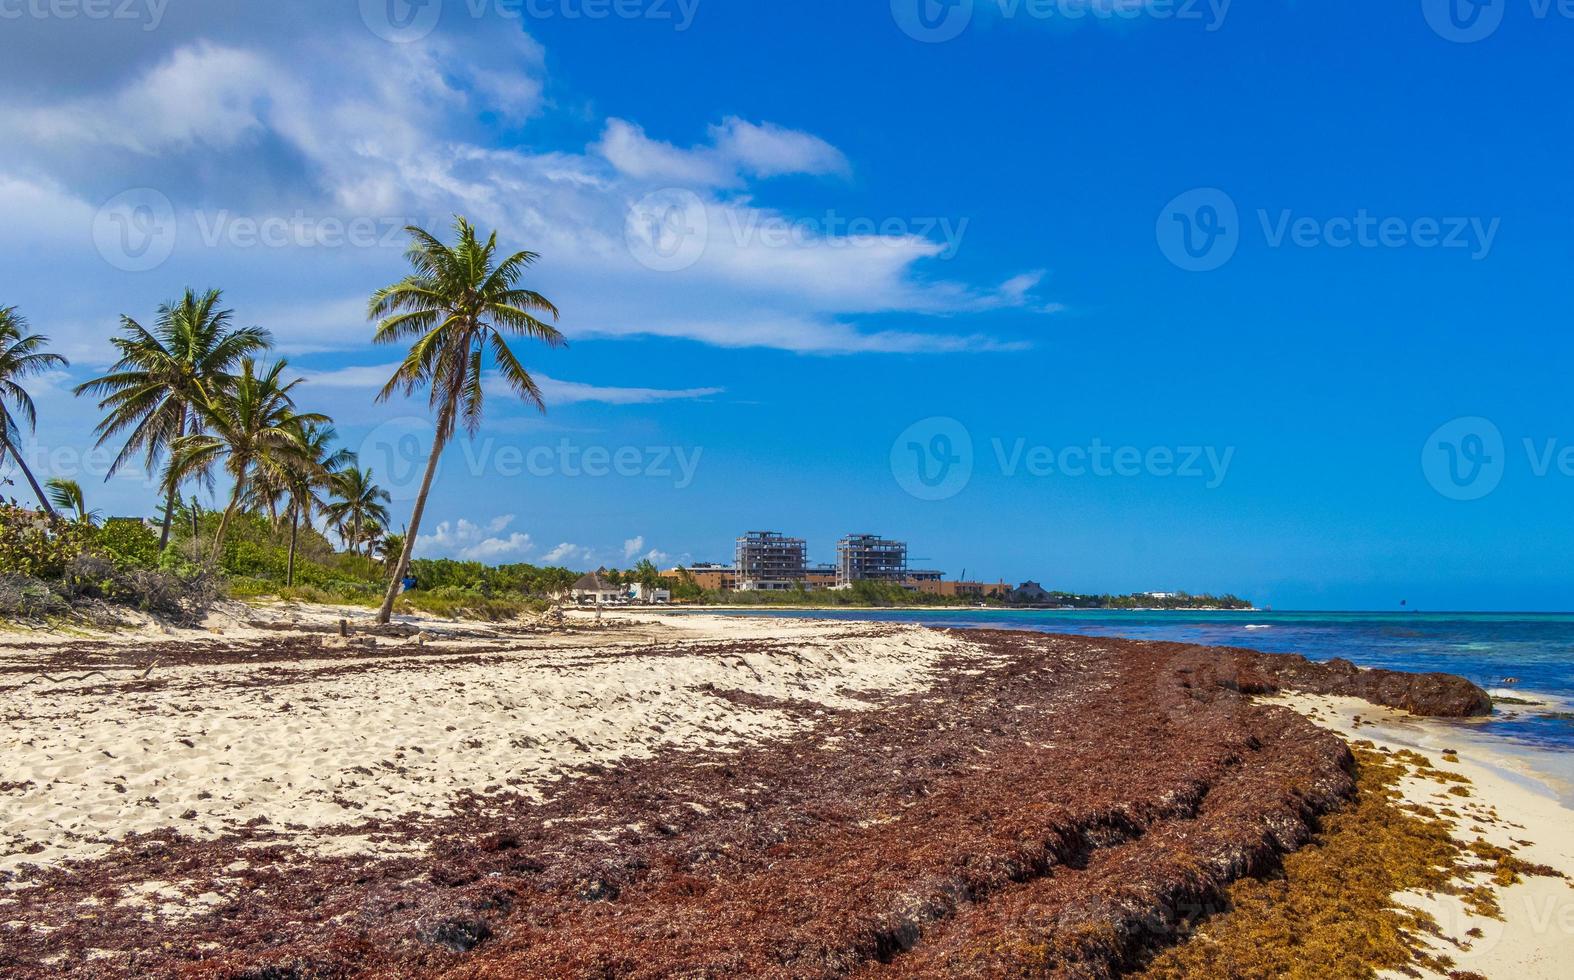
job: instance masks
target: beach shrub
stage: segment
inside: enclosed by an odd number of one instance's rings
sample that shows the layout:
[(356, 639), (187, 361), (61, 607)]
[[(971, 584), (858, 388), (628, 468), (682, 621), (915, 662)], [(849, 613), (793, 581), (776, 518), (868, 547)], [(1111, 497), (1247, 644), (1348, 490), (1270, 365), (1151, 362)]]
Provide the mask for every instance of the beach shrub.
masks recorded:
[(30, 576), (6, 573), (0, 575), (0, 618), (11, 619), (32, 620), (65, 614), (71, 610), (69, 604), (51, 588), (49, 584)]
[(93, 526), (87, 521), (50, 520), (43, 514), (11, 504), (0, 504), (0, 568), (11, 574), (46, 580), (61, 577), (71, 559), (87, 550), (94, 534)]
[(103, 523), (94, 536), (94, 543), (97, 549), (105, 554), (119, 565), (150, 568), (158, 564), (160, 556), (157, 534), (142, 521), (134, 518), (113, 518)]
[(221, 583), (215, 575), (205, 570), (183, 575), (154, 568), (121, 565), (101, 554), (81, 554), (72, 559), (55, 588), (67, 600), (95, 599), (133, 607), (145, 612), (187, 622), (199, 620), (222, 594)]

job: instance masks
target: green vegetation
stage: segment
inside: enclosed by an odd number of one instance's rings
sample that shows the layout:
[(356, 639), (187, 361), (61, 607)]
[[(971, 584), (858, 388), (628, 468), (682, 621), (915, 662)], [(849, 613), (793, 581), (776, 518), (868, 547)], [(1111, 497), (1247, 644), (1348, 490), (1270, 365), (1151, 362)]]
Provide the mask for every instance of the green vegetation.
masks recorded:
[[(192, 619), (221, 593), (244, 599), (281, 598), (379, 607), (384, 623), (395, 608), (502, 620), (536, 609), (579, 577), (568, 569), (412, 559), (436, 458), (460, 426), (474, 436), (483, 416), (484, 379), (492, 370), (522, 400), (544, 410), (540, 389), (507, 345), (510, 334), (563, 346), (563, 335), (533, 314), (559, 312), (545, 297), (520, 285), (537, 254), (522, 250), (499, 260), (496, 234), (482, 241), (469, 221), (456, 216), (453, 246), (411, 226), (410, 275), (372, 295), (368, 316), (376, 322), (374, 342), (407, 344), (407, 355), (377, 397), (426, 390), (436, 416), (437, 438), (408, 529), (391, 534), (390, 496), (338, 441), (329, 417), (296, 405), (301, 378), (290, 375), (287, 360), (261, 361), (272, 348), (271, 334), (258, 327), (236, 328), (219, 290), (186, 290), (178, 300), (160, 306), (152, 330), (124, 315), (112, 343), (119, 357), (107, 373), (75, 388), (76, 395), (96, 397), (103, 417), (95, 430), (97, 446), (119, 444), (108, 475), (136, 462), (155, 478), (163, 499), (157, 533), (137, 517), (100, 521), (80, 483), (61, 478), (40, 487), (17, 446), (36, 423), (36, 409), (23, 381), (67, 364), (13, 307), (0, 309), (0, 464), (14, 463), (38, 499), (38, 512), (6, 503), (0, 513), (0, 616), (31, 618), (68, 614), (80, 599), (104, 599)], [(211, 490), (221, 475), (226, 486), (223, 509), (211, 511), (181, 493), (192, 484)], [(648, 561), (632, 575), (644, 583), (660, 582)], [(401, 589), (407, 573), (418, 579), (418, 589)]]

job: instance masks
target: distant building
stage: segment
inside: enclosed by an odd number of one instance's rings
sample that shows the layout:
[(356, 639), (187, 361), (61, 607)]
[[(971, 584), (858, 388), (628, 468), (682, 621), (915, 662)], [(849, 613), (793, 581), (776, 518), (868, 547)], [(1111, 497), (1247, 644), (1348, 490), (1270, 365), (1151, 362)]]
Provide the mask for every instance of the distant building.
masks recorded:
[(804, 583), (806, 589), (831, 589), (837, 585), (837, 567), (833, 564), (820, 564), (807, 567), (805, 574)]
[(910, 580), (908, 585), (919, 593), (944, 597), (970, 599), (982, 601), (987, 598), (1005, 599), (1013, 590), (1007, 582), (990, 583), (975, 581)]
[(1009, 593), (1007, 600), (1012, 603), (1019, 604), (1045, 604), (1052, 601), (1052, 595), (1036, 582), (1028, 581)]
[(905, 542), (893, 541), (869, 533), (845, 536), (838, 544), (837, 587), (846, 587), (858, 581), (869, 581), (901, 583), (908, 577), (907, 563), (908, 549)]
[(613, 585), (604, 578), (605, 569), (600, 569), (596, 572), (587, 574), (576, 581), (570, 592), (574, 601), (584, 604), (606, 604), (616, 602), (626, 595), (626, 591), (621, 587)]
[(807, 545), (804, 539), (787, 537), (779, 532), (767, 531), (752, 531), (736, 539), (735, 566), (738, 589), (745, 591), (779, 591), (791, 589), (803, 583), (807, 572)]
[(685, 572), (692, 577), (698, 587), (708, 591), (728, 592), (737, 590), (738, 581), (736, 570), (733, 566), (709, 563), (699, 563), (683, 567), (676, 567), (661, 573), (666, 577), (680, 582)]
[(672, 597), (670, 589), (663, 586), (649, 588), (639, 583), (636, 583), (630, 587), (630, 594), (634, 601), (649, 605), (670, 603)]

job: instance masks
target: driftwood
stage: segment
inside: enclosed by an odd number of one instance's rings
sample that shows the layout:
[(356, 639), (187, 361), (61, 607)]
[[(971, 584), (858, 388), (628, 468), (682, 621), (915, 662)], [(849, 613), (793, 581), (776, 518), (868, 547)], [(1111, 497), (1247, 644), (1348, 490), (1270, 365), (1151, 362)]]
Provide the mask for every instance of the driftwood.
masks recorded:
[[(100, 669), (83, 674), (58, 677), (42, 673), (38, 674), (38, 679), (46, 680), (56, 684), (74, 681), (83, 681), (96, 676), (103, 677), (107, 680), (114, 680), (111, 676)], [(141, 674), (137, 675), (138, 680), (146, 679), (159, 661), (155, 658)]]

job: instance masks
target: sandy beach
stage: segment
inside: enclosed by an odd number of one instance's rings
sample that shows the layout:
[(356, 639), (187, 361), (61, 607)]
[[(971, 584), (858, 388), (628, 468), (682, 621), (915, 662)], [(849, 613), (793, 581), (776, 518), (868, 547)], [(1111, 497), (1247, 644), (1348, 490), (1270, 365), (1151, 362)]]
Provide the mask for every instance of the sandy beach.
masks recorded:
[[(1448, 714), (1473, 697), (1465, 683), (1338, 672), (1277, 658), (1166, 644), (864, 623), (627, 613), (559, 628), (421, 620), (381, 636), (339, 636), (338, 620), (365, 621), (363, 609), (230, 607), (193, 631), (148, 625), (105, 636), (0, 633), (0, 972), (8, 976), (331, 976), (998, 975), (1005, 972), (1114, 976), (1133, 950), (1174, 939), (1182, 909), (1305, 844), (1351, 789), (1348, 739), (1419, 750), (1472, 785), (1465, 801), (1434, 780), (1407, 779), (1403, 793), (1416, 804), (1457, 806), (1461, 839), (1484, 839), (1534, 863), (1574, 875), (1574, 823), (1555, 796), (1480, 745), (1447, 738), (1447, 726), (1338, 694), (1340, 690)], [(1534, 877), (1499, 889), (1503, 921), (1476, 918), (1447, 896), (1406, 896), (1432, 911), (1457, 968), (1490, 977), (1556, 977), (1574, 960), (1574, 892), (1565, 879)], [(1317, 690), (1262, 696), (1265, 687)]]

